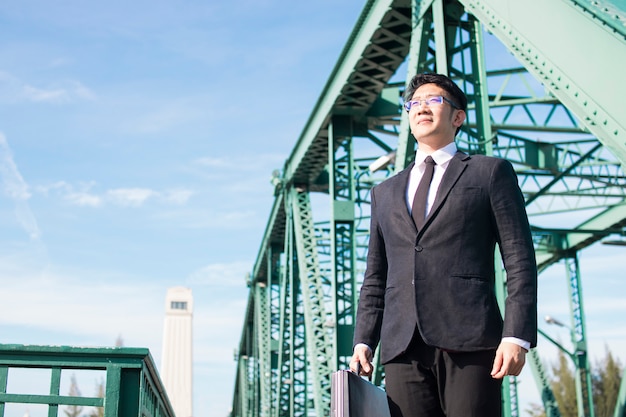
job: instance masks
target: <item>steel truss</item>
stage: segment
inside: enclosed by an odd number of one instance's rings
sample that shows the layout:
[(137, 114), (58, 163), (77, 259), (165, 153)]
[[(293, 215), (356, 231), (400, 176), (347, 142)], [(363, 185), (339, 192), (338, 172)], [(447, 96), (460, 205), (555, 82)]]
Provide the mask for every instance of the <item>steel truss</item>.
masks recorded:
[[(570, 291), (567, 295), (570, 304), (581, 416), (593, 416), (578, 252), (610, 235), (623, 234), (626, 223), (626, 137), (621, 110), (603, 93), (594, 98), (595, 89), (586, 84), (589, 75), (565, 66), (570, 57), (552, 53), (555, 41), (548, 38), (544, 44), (533, 43), (522, 15), (505, 11), (519, 6), (519, 1), (376, 0), (368, 1), (302, 133), (283, 169), (274, 175), (275, 200), (257, 260), (249, 280), (250, 294), (238, 356), (238, 368), (232, 416), (329, 416), (331, 371), (346, 367), (351, 353), (357, 296), (364, 270), (368, 237), (370, 188), (410, 164), (416, 147), (400, 105), (405, 81), (416, 73), (425, 71), (449, 74), (469, 96), (468, 119), (457, 139), (458, 148), (470, 154), (488, 154), (512, 161), (527, 203), (540, 272), (557, 263), (564, 263)], [(626, 30), (607, 9), (581, 2), (529, 0), (537, 10), (557, 11), (572, 20), (562, 27), (573, 27), (614, 49), (604, 54), (626, 66)], [(560, 416), (539, 352), (533, 349), (528, 358), (548, 416)], [(517, 382), (513, 377), (504, 384), (505, 415), (519, 416)], [(502, 299), (506, 293), (506, 275), (500, 270), (496, 291)], [(626, 391), (623, 383), (615, 415), (625, 407)], [(502, 59), (493, 46), (497, 44), (518, 59)], [(613, 96), (626, 97), (625, 86), (615, 81)], [(376, 367), (375, 381), (382, 383), (382, 367)]]

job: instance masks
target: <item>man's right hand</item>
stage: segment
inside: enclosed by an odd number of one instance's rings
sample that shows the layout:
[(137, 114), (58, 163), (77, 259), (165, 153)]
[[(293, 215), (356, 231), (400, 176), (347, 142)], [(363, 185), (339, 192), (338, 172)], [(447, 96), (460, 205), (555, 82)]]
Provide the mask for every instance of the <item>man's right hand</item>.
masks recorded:
[(354, 348), (354, 352), (352, 358), (350, 362), (350, 367), (351, 371), (361, 375), (368, 376), (368, 377), (372, 375), (373, 368), (372, 361), (372, 352), (370, 348), (365, 344), (359, 343)]

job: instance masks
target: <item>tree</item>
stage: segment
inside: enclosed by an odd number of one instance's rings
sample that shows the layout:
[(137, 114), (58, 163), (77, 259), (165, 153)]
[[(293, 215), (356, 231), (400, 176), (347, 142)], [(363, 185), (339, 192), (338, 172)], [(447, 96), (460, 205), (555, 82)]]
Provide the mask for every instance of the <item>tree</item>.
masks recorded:
[[(607, 347), (605, 358), (596, 362), (591, 370), (592, 376), (592, 386), (595, 417), (612, 417), (617, 400), (622, 376), (623, 368), (622, 364), (616, 360)], [(569, 357), (564, 353), (559, 351), (557, 362), (551, 366), (551, 387), (562, 417), (578, 417), (575, 377), (575, 370)], [(545, 411), (542, 405), (531, 404), (531, 409), (527, 410), (529, 417), (546, 417)]]
[(551, 386), (562, 417), (578, 417), (577, 395), (576, 390), (575, 374), (570, 365), (570, 358), (566, 356), (563, 352), (559, 351), (557, 360), (557, 364), (552, 366), (552, 379)]
[(614, 412), (615, 407), (619, 392), (623, 368), (620, 362), (614, 358), (610, 351), (606, 347), (606, 357), (597, 363), (595, 368), (599, 371), (594, 375), (593, 382), (593, 392), (596, 417), (612, 417)]
[[(105, 394), (105, 387), (104, 380), (100, 378), (100, 381), (96, 383), (96, 397), (100, 398), (104, 398)], [(94, 407), (90, 413), (89, 413), (88, 417), (103, 417), (104, 415), (104, 408), (102, 407)]]
[[(70, 382), (69, 397), (81, 397), (81, 392), (79, 388), (77, 383), (75, 374), (72, 375)], [(64, 413), (69, 417), (79, 417), (83, 409), (83, 406), (74, 405), (70, 405), (65, 408)]]

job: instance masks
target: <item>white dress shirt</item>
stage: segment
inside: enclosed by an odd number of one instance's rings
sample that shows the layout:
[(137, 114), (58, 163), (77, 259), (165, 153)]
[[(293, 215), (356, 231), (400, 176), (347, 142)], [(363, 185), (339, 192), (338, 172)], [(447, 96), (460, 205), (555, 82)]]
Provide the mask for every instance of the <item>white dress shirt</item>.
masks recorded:
[[(434, 202), (441, 180), (450, 161), (457, 152), (456, 144), (453, 142), (444, 147), (435, 151), (430, 155), (436, 163), (434, 170), (433, 177), (430, 186), (426, 206), (426, 214), (428, 214)], [(410, 214), (412, 210), (413, 200), (419, 184), (425, 170), (425, 158), (429, 155), (417, 149), (415, 159), (415, 164), (411, 171), (407, 191), (407, 206)]]

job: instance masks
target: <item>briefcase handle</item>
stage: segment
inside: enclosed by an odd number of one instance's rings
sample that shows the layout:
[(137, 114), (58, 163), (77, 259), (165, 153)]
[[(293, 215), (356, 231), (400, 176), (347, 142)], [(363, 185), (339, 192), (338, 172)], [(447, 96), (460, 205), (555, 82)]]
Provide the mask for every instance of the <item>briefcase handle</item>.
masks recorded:
[[(356, 367), (356, 372), (355, 372), (357, 376), (362, 376), (360, 375), (361, 371), (361, 366), (360, 362), (357, 362)], [(367, 376), (367, 379), (371, 382), (372, 380), (372, 376), (371, 374)]]

